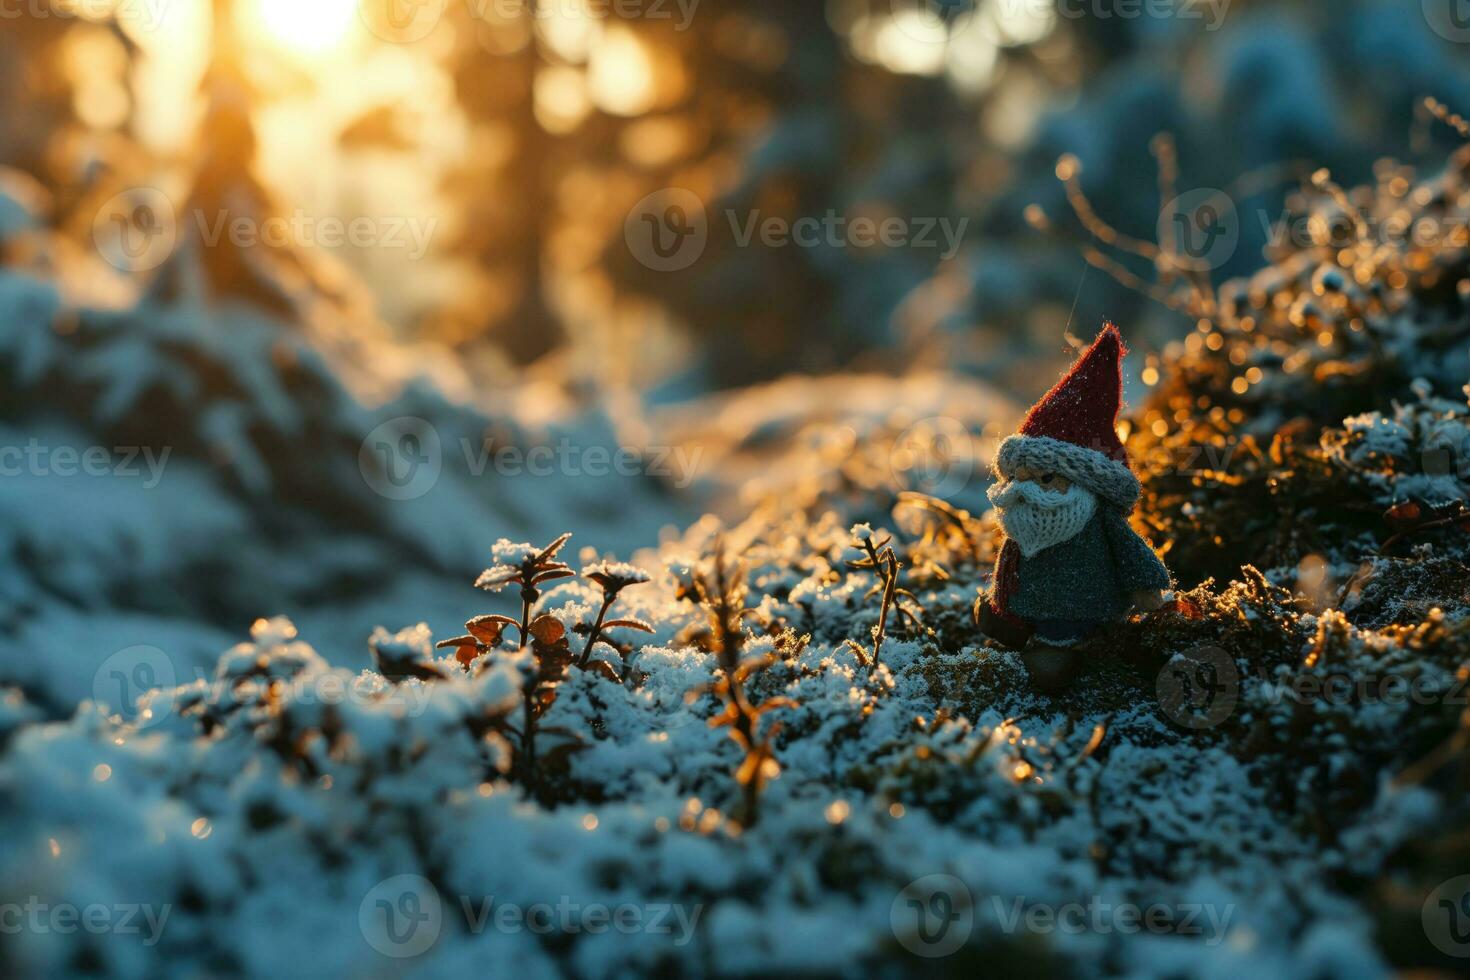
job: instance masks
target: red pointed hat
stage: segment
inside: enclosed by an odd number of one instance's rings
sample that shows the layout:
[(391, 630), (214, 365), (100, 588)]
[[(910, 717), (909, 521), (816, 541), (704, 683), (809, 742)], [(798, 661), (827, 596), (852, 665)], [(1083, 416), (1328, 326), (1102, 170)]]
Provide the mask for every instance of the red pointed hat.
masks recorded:
[(1002, 442), (996, 458), (996, 469), (1002, 478), (1010, 478), (1018, 466), (1058, 473), (1125, 510), (1131, 509), (1141, 492), (1138, 481), (1129, 468), (1126, 451), (1116, 432), (1116, 420), (1122, 404), (1121, 362), (1127, 351), (1118, 329), (1109, 322), (1063, 378), (1032, 407), (1017, 433)]

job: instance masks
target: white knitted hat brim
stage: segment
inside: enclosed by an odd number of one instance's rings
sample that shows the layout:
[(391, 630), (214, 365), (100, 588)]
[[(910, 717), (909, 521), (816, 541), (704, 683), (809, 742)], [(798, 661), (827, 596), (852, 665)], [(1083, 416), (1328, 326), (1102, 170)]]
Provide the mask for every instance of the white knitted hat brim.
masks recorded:
[(1009, 437), (1001, 443), (995, 458), (995, 467), (1001, 478), (1010, 479), (1019, 465), (1060, 474), (1126, 511), (1131, 510), (1142, 492), (1139, 482), (1127, 465), (1097, 450), (1045, 436), (1030, 436), (1017, 434)]

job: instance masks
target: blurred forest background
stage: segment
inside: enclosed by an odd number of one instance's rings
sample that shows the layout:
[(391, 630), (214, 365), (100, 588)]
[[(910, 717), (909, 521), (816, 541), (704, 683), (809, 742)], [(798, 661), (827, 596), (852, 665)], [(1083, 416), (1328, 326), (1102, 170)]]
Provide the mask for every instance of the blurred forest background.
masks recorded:
[[(1454, 134), (1427, 124), (1415, 101), (1429, 94), (1456, 108), (1470, 105), (1468, 50), (1418, 2), (1201, 0), (1102, 5), (1066, 0), (417, 0), (35, 0), (8, 13), (0, 30), (0, 158), (9, 195), (62, 238), (30, 239), (19, 215), (4, 225), (7, 264), (37, 271), (56, 265), (63, 250), (106, 251), (97, 220), (151, 221), (138, 189), (164, 193), (179, 213), (373, 220), (379, 242), (324, 248), (303, 241), (259, 255), (188, 247), (199, 222), (181, 221), (180, 242), (161, 266), (74, 275), (93, 298), (126, 302), (130, 291), (255, 305), (297, 320), (308, 295), (349, 311), (353, 329), (448, 345), (485, 380), (551, 356), (558, 373), (662, 400), (798, 372), (946, 365), (1028, 392), (1037, 378), (1021, 368), (1039, 355), (1047, 372), (1063, 357), (1069, 319), (1085, 335), (1106, 315), (1130, 326), (1135, 345), (1152, 346), (1192, 326), (1099, 274), (1083, 278), (1085, 233), (1071, 219), (1053, 169), (1062, 153), (1078, 155), (1088, 196), (1120, 230), (1152, 241), (1161, 203), (1149, 142), (1162, 130), (1177, 138), (1181, 188), (1224, 188), (1241, 208), (1241, 241), (1220, 276), (1252, 271), (1289, 193), (1318, 165), (1349, 186), (1369, 177), (1376, 158), (1442, 160)], [(652, 271), (630, 254), (623, 225), (638, 201), (667, 186), (693, 190), (722, 227), (725, 214), (969, 219), (958, 254), (913, 247), (736, 247), (722, 234), (688, 270)], [(417, 222), (429, 238), (424, 256), (388, 239), (399, 222)]]

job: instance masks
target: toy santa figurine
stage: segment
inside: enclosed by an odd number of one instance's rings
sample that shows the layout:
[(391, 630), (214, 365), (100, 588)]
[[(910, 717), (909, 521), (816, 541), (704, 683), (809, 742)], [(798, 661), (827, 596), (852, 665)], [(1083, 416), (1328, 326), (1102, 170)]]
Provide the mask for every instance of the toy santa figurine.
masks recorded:
[(1131, 609), (1158, 609), (1171, 582), (1168, 570), (1149, 544), (1130, 527), (1128, 520), (1141, 492), (1115, 428), (1122, 397), (1121, 359), (1127, 353), (1117, 328), (1109, 323), (1063, 378), (1030, 410), (1018, 432), (1001, 443), (994, 463), (998, 482), (987, 491), (1007, 537), (995, 567), (992, 588), (976, 604), (976, 619), (983, 633), (1005, 646), (1019, 649), (1036, 688), (1057, 691), (1072, 680), (1080, 666), (1079, 649), (1101, 626), (1124, 617)]

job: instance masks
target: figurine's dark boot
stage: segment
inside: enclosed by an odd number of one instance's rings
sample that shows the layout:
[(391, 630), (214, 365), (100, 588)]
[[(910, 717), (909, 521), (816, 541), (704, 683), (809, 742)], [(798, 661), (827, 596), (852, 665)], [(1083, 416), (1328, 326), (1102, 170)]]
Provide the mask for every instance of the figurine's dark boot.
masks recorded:
[(1078, 648), (1053, 646), (1036, 639), (1021, 654), (1022, 663), (1026, 667), (1033, 688), (1040, 693), (1054, 696), (1063, 692), (1073, 683), (1081, 672), (1083, 654)]

